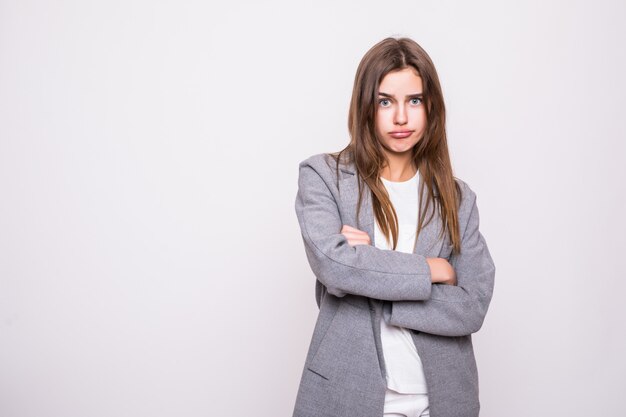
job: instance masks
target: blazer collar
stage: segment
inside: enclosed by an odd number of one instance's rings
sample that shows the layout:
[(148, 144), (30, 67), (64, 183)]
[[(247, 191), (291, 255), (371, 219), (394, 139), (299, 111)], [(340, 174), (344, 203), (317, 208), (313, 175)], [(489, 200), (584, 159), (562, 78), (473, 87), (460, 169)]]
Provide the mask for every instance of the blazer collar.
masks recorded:
[[(344, 223), (357, 228), (356, 219), (356, 210), (358, 199), (358, 180), (354, 163), (344, 165), (340, 165), (339, 190), (341, 202), (341, 213)], [(438, 257), (446, 236), (440, 239), (438, 235), (442, 225), (441, 219), (436, 212), (430, 222), (422, 229), (417, 237), (413, 251), (414, 254), (420, 254), (426, 257)], [(375, 246), (375, 219), (373, 211), (371, 192), (364, 182), (363, 197), (359, 219), (360, 230), (364, 230), (370, 237), (372, 246)], [(418, 176), (418, 186), (415, 191), (418, 195), (419, 202), (424, 211), (425, 199), (419, 199), (419, 188), (422, 186), (423, 180), (421, 173)], [(434, 204), (431, 204), (424, 220), (428, 220), (434, 208)]]

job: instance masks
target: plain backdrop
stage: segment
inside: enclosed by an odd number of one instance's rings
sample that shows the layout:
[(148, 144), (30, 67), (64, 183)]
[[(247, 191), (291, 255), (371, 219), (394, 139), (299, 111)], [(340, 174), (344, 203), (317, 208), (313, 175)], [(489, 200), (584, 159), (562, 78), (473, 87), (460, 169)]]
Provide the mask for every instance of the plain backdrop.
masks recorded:
[(626, 6), (623, 1), (341, 1), (285, 1), (213, 2), (189, 1), (1, 1), (0, 6), (0, 417), (290, 416), (317, 312), (314, 294), (315, 278), (308, 265), (294, 209), (299, 162), (316, 153), (338, 151), (348, 143), (347, 112), (356, 68), (365, 51), (386, 36), (411, 36), (430, 54), (438, 71), (448, 111), (448, 137), (454, 172), (477, 192), (482, 231), (497, 267), (495, 292), (483, 328), (473, 337), (480, 379), (481, 417), (626, 415), (623, 393), (626, 364), (625, 186)]

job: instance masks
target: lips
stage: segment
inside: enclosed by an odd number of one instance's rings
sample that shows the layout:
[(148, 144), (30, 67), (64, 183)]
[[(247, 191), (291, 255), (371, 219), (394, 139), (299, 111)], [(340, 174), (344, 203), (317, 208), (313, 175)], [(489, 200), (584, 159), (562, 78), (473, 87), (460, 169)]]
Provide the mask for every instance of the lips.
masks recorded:
[(401, 131), (395, 131), (389, 132), (390, 136), (391, 136), (394, 138), (400, 139), (405, 138), (410, 136), (413, 132), (412, 130), (403, 130)]

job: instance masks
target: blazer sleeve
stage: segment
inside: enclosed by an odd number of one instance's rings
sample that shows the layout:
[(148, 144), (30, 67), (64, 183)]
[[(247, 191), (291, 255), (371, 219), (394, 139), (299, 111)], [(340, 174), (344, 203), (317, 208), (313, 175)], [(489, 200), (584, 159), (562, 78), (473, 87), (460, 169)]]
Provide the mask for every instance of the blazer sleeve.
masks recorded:
[(308, 261), (315, 276), (326, 288), (328, 292), (338, 297), (352, 294), (391, 301), (404, 300), (423, 300), (430, 297), (432, 285), (430, 269), (425, 257), (421, 255), (379, 249), (371, 245), (349, 245), (347, 238), (340, 232), (343, 226), (335, 195), (336, 187), (333, 183), (334, 176), (329, 175), (330, 169), (320, 164), (310, 164), (308, 159), (299, 164), (298, 190), (295, 203), (295, 208)]
[(391, 324), (433, 334), (448, 336), (462, 336), (477, 332), (481, 328), (492, 297), (495, 275), (495, 266), (484, 238), (479, 230), (479, 213), (476, 201), (476, 195), (466, 184), (465, 191), (468, 197), (464, 208), (469, 207), (469, 217), (463, 233), (460, 253), (451, 255), (450, 263), (456, 271), (457, 285), (433, 284), (430, 299), (422, 301), (395, 301), (390, 304), (391, 310), (387, 320)]

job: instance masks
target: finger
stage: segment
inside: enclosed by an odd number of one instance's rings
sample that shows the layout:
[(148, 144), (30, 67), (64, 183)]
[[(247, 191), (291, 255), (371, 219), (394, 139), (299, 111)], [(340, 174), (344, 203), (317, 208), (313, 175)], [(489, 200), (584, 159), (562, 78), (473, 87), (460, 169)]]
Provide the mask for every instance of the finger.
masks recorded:
[(361, 231), (357, 229), (347, 229), (340, 232), (343, 234), (348, 234), (354, 236), (362, 236), (367, 235), (367, 233), (363, 231)]
[(347, 240), (350, 242), (356, 243), (363, 244), (370, 244), (370, 240), (369, 237), (362, 237), (358, 236), (360, 237), (353, 237)]
[(348, 225), (343, 225), (342, 231), (345, 230), (359, 232), (364, 232), (361, 230)]
[(348, 239), (347, 242), (352, 246), (354, 246), (356, 244), (368, 244), (370, 243), (363, 239)]
[(364, 240), (360, 240), (356, 239), (358, 240), (349, 240), (348, 242), (350, 246), (363, 245), (369, 245), (369, 242), (368, 242)]
[(364, 241), (368, 241), (370, 240), (369, 236), (365, 233), (347, 232), (343, 232), (345, 233), (341, 233), (349, 240), (355, 239), (357, 240)]

